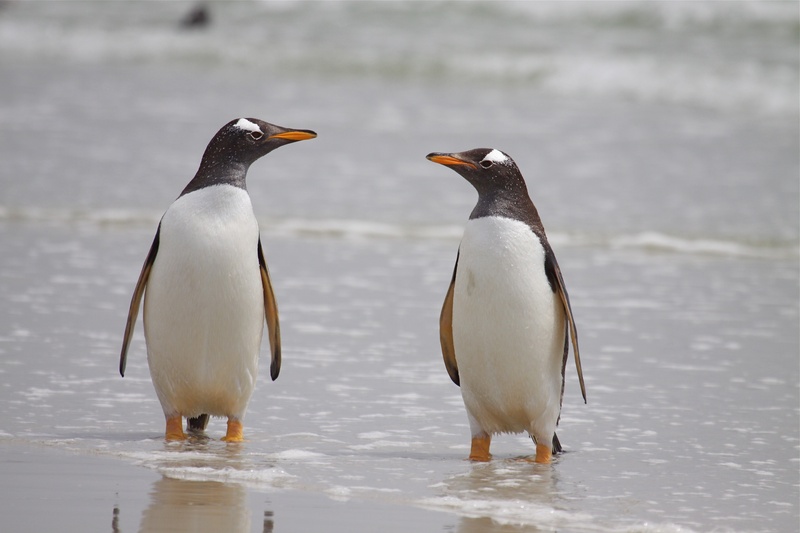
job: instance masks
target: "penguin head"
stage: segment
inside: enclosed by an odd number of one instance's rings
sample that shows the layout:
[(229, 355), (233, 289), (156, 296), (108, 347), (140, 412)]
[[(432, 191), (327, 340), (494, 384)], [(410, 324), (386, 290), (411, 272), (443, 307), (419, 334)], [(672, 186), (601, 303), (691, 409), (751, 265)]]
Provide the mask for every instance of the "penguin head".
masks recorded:
[(309, 130), (300, 130), (287, 128), (271, 124), (261, 120), (252, 118), (239, 118), (231, 121), (220, 129), (209, 144), (204, 155), (204, 159), (225, 159), (248, 166), (261, 157), (279, 147), (293, 142), (315, 138), (317, 133)]
[(317, 134), (313, 131), (292, 129), (274, 125), (255, 118), (239, 118), (231, 121), (221, 128), (209, 143), (204, 153), (198, 170), (195, 176), (183, 190), (182, 195), (210, 186), (221, 184), (228, 184), (246, 189), (246, 174), (251, 164), (263, 156), (279, 147), (293, 142), (315, 138)]
[(445, 153), (435, 152), (425, 156), (431, 161), (450, 167), (472, 184), (480, 195), (504, 191), (527, 191), (524, 180), (516, 164), (510, 156), (496, 149), (488, 148), (478, 148), (458, 153)]

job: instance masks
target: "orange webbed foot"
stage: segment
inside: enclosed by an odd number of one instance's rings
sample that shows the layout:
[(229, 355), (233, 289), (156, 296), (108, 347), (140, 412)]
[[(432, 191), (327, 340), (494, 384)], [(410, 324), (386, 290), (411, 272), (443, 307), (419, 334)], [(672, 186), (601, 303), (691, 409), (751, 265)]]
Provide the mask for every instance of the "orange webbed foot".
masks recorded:
[(541, 464), (550, 464), (552, 459), (552, 452), (551, 448), (543, 444), (536, 444), (536, 456), (534, 462)]
[(227, 431), (225, 437), (222, 438), (223, 441), (231, 443), (242, 442), (244, 441), (243, 432), (243, 425), (241, 421), (229, 418), (227, 424)]
[(186, 435), (183, 430), (182, 423), (182, 417), (179, 415), (166, 418), (166, 424), (165, 439), (168, 441), (181, 441), (186, 440)]
[(483, 434), (477, 436), (473, 436), (471, 443), (471, 451), (469, 456), (469, 460), (479, 462), (486, 462), (490, 461), (492, 457), (489, 452), (491, 441), (491, 435)]

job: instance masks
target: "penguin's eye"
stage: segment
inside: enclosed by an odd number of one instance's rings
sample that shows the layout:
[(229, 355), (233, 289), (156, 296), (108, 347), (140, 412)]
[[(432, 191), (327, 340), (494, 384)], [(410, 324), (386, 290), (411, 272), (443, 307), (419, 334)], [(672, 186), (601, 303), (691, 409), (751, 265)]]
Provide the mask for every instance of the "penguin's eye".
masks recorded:
[(480, 166), (486, 169), (490, 168), (494, 163), (494, 162), (490, 160), (484, 159), (478, 164), (482, 165)]
[(263, 133), (260, 131), (252, 131), (247, 134), (254, 140), (258, 140), (263, 137)]

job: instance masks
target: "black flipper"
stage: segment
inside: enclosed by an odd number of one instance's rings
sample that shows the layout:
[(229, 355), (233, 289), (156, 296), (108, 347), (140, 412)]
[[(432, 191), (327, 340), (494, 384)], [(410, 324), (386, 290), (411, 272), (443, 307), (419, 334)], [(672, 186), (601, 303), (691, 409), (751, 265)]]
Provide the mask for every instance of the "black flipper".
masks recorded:
[(451, 379), (455, 384), (460, 386), (460, 380), (454, 346), (452, 324), (454, 288), (460, 252), (456, 260), (452, 278), (444, 302), (440, 315), (440, 340), (441, 348), (446, 369)]
[(160, 236), (160, 223), (147, 257), (143, 266), (132, 297), (129, 309), (120, 357), (119, 372), (124, 378), (127, 358), (127, 353), (131, 339), (133, 335), (134, 327), (138, 316), (139, 308), (149, 278), (150, 272), (158, 251)]
[(276, 380), (279, 374), (281, 366), (281, 343), (278, 311), (274, 293), (271, 283), (267, 266), (263, 253), (261, 241), (259, 237), (257, 250), (262, 282), (262, 286), (264, 302), (265, 314), (271, 351), (271, 357), (270, 374), (272, 381)]
[[(553, 289), (557, 294), (563, 305), (568, 334), (572, 341), (573, 353), (581, 391), (585, 403), (586, 401), (586, 392), (582, 370), (576, 325), (572, 313), (570, 301), (565, 286), (559, 265), (552, 250), (548, 248), (546, 251), (545, 266), (545, 271), (548, 278)], [(568, 347), (565, 342), (564, 359), (562, 367), (562, 397), (563, 395), (563, 369), (566, 365), (566, 359), (568, 355)]]

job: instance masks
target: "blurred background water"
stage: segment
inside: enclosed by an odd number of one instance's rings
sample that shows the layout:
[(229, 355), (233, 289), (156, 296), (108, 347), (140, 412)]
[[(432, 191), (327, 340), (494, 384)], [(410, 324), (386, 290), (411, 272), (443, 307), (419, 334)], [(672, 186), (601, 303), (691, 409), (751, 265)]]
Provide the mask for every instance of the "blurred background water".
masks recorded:
[[(262, 491), (293, 491), (379, 507), (386, 504), (453, 512), (445, 528), (474, 532), (516, 526), (529, 531), (794, 530), (800, 513), (800, 356), (798, 325), (798, 240), (800, 236), (800, 9), (796, 2), (208, 2), (206, 25), (182, 26), (193, 2), (3, 2), (0, 10), (0, 443), (57, 446), (77, 456), (110, 455), (166, 475), (151, 491), (154, 502), (189, 479), (239, 494), (229, 484)], [(161, 214), (192, 176), (207, 142), (222, 124), (241, 115), (318, 132), (318, 139), (279, 150), (253, 166), (248, 181), (275, 284), (284, 332), (285, 370), (275, 384), (262, 375), (246, 421), (249, 441), (237, 456), (214, 441), (164, 446), (161, 413), (148, 379), (142, 336), (137, 335), (125, 380), (116, 374), (119, 345), (131, 290)], [(589, 403), (581, 404), (574, 373), (569, 374), (560, 434), (569, 453), (545, 471), (514, 461), (531, 447), (523, 436), (498, 438), (492, 465), (467, 465), (468, 430), (458, 390), (447, 379), (438, 350), (437, 318), (464, 222), (477, 196), (463, 179), (423, 159), (431, 151), (457, 151), (479, 146), (496, 147), (512, 155), (522, 170), (559, 258), (580, 327)]]

